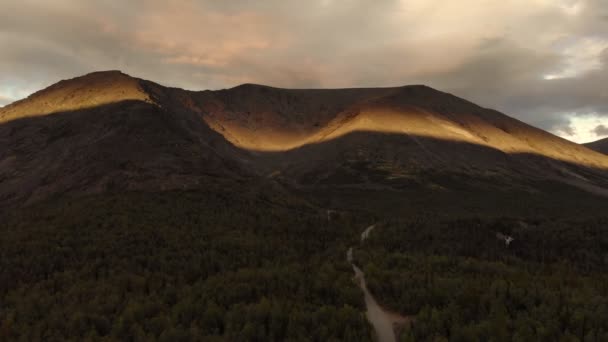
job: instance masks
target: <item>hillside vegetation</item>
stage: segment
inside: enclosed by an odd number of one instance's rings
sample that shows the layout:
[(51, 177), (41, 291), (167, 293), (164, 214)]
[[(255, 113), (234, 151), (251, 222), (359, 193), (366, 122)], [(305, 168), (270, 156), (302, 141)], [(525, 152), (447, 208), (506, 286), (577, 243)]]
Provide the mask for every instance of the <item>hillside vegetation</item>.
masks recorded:
[(348, 215), (335, 215), (330, 222), (324, 213), (305, 207), (288, 207), (270, 203), (262, 198), (245, 199), (211, 194), (174, 192), (161, 194), (135, 193), (91, 197), (77, 200), (63, 200), (38, 206), (2, 221), (0, 230), (0, 340), (94, 340), (175, 341), (208, 340), (245, 341), (370, 340), (371, 332), (363, 314), (364, 309), (359, 290), (351, 280), (351, 268), (344, 258), (344, 250), (363, 219)]
[[(354, 253), (365, 271), (370, 290), (389, 309), (414, 318), (410, 326), (401, 330), (401, 341), (603, 341), (608, 340), (608, 275), (605, 271), (608, 266), (608, 218), (578, 219), (560, 219), (538, 218), (526, 220), (505, 218), (483, 219), (438, 220), (432, 217), (420, 217), (413, 220), (397, 220), (378, 226), (363, 246)], [(505, 235), (514, 238), (507, 246), (504, 239)]]

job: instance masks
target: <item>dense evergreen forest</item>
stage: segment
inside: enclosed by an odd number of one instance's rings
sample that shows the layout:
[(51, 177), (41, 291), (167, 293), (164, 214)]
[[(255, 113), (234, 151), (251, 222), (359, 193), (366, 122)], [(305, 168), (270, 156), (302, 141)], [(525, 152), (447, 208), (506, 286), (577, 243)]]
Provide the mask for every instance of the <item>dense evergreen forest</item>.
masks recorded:
[[(55, 200), (5, 214), (0, 221), (0, 341), (24, 340), (227, 341), (372, 341), (375, 334), (366, 319), (362, 292), (353, 281), (353, 271), (345, 257), (346, 250), (354, 245), (354, 260), (365, 271), (368, 287), (383, 307), (409, 317), (410, 323), (398, 328), (400, 341), (608, 341), (608, 219), (595, 213), (568, 220), (566, 213), (511, 216), (470, 214), (465, 218), (449, 212), (434, 215), (430, 209), (392, 219), (387, 215), (376, 216), (353, 210), (338, 210), (328, 217), (325, 208), (290, 198), (277, 198), (253, 192), (234, 197), (220, 191), (203, 192), (130, 193)], [(360, 233), (371, 223), (378, 223), (367, 241), (360, 243)], [(507, 245), (504, 240), (508, 235), (514, 239)]]
[[(392, 221), (377, 227), (368, 240), (355, 251), (355, 258), (363, 266), (370, 290), (385, 307), (413, 318), (410, 325), (401, 329), (400, 341), (608, 341), (608, 218), (561, 220), (539, 219), (524, 220), (511, 218), (446, 220), (429, 217)], [(508, 245), (504, 238), (508, 236), (514, 238)]]
[(366, 219), (349, 215), (334, 215), (329, 222), (325, 213), (308, 207), (273, 204), (262, 199), (208, 194), (175, 192), (159, 194), (133, 194), (97, 197), (48, 203), (11, 216), (0, 223), (0, 340), (67, 340), (188, 341), (192, 340), (261, 341), (369, 341), (373, 333), (364, 316), (363, 300), (360, 291), (352, 281), (352, 271), (343, 254)]

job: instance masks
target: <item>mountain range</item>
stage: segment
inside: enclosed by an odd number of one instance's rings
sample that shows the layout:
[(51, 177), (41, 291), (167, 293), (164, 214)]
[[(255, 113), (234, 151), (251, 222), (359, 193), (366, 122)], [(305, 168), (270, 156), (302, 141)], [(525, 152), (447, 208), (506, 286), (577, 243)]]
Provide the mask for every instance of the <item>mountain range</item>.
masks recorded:
[(0, 341), (45, 340), (212, 341), (507, 341), (607, 341), (608, 291), (606, 279), (608, 238), (608, 156), (585, 146), (571, 142), (498, 112), (423, 85), (382, 88), (336, 89), (282, 89), (250, 83), (223, 90), (190, 91), (167, 87), (112, 70), (64, 80), (0, 110)]
[(545, 191), (544, 185), (580, 189), (589, 194), (606, 195), (608, 187), (608, 156), (593, 150), (595, 146), (578, 145), (491, 109), (484, 108), (450, 94), (421, 85), (381, 88), (325, 89), (283, 89), (253, 84), (215, 91), (191, 91), (167, 87), (115, 71), (104, 71), (62, 81), (0, 109), (0, 206), (23, 206), (64, 194), (73, 195), (127, 191), (202, 190), (212, 187), (238, 189), (270, 188), (274, 191), (333, 194), (350, 191), (398, 194), (412, 189), (428, 195), (471, 189), (487, 192), (508, 192), (513, 190), (532, 194)]

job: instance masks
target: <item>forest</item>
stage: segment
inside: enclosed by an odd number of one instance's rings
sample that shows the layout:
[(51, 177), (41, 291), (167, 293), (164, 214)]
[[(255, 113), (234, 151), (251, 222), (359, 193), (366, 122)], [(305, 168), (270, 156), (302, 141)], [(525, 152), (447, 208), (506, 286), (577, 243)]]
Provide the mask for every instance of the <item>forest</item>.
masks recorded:
[[(355, 250), (355, 259), (363, 266), (370, 290), (385, 308), (413, 318), (410, 324), (400, 330), (400, 341), (608, 341), (608, 218), (566, 219), (555, 220), (539, 218), (527, 219), (503, 217), (490, 219), (471, 218), (447, 220), (427, 216), (409, 220), (393, 220), (378, 226), (365, 243)], [(514, 238), (508, 245), (504, 240), (505, 235)]]
[[(0, 340), (91, 341), (373, 341), (375, 333), (366, 319), (362, 293), (353, 280), (353, 271), (344, 254), (353, 245), (355, 262), (365, 271), (368, 288), (384, 308), (408, 317), (409, 323), (397, 328), (399, 341), (608, 341), (608, 218), (595, 213), (569, 219), (567, 215), (497, 215), (434, 213), (428, 210), (397, 217), (343, 209), (328, 215), (325, 207), (290, 198), (278, 198), (254, 192), (234, 196), (222, 191), (197, 192), (176, 191), (159, 193), (132, 192), (57, 199), (6, 213), (0, 221)], [(360, 233), (371, 224), (377, 225), (366, 241), (360, 243)], [(512, 237), (508, 246), (503, 238)]]
[(213, 341), (369, 341), (373, 333), (364, 316), (363, 298), (352, 279), (352, 271), (343, 254), (365, 219), (351, 215), (333, 215), (329, 222), (326, 213), (305, 206), (277, 205), (260, 198), (232, 197), (221, 194), (175, 192), (159, 194), (138, 193), (96, 196), (47, 203), (8, 217), (0, 225), (0, 340), (34, 340), (57, 341), (69, 340), (182, 341), (200, 340)]

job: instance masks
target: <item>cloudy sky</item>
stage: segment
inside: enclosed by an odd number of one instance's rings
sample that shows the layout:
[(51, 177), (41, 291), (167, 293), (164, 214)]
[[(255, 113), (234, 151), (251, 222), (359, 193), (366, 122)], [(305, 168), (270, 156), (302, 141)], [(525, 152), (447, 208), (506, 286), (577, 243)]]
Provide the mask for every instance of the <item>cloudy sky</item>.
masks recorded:
[(9, 103), (57, 81), (98, 70), (119, 69), (134, 76), (188, 89), (211, 89), (226, 88), (248, 82), (284, 87), (339, 87), (388, 86), (423, 83), (498, 110), (577, 142), (592, 141), (608, 135), (608, 0), (270, 0), (266, 1), (122, 0), (87, 1), (75, 0), (0, 0), (0, 105)]

